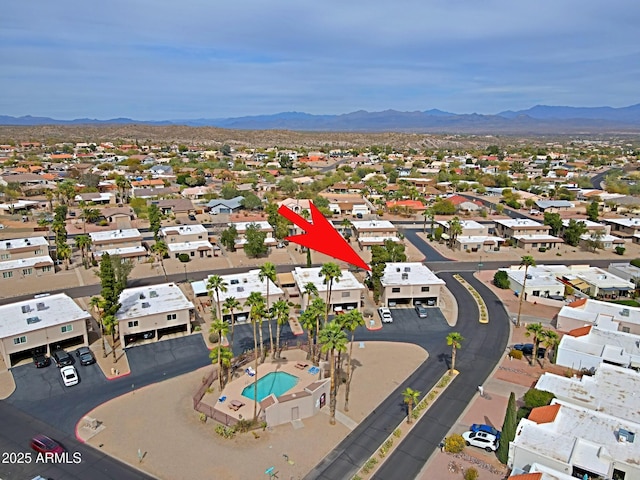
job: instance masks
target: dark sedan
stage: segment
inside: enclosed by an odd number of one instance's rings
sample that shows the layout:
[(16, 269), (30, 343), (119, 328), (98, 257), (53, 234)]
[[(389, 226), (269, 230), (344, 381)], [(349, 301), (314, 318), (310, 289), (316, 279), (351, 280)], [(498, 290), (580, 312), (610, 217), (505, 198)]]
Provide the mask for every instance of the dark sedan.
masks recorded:
[(36, 368), (41, 368), (49, 366), (51, 362), (50, 358), (48, 357), (43, 353), (34, 353), (33, 356), (33, 361)]
[(52, 357), (59, 368), (64, 366), (73, 365), (73, 359), (71, 355), (64, 350), (60, 349), (61, 350), (56, 350), (52, 353)]
[(518, 350), (523, 352), (524, 355), (532, 355), (533, 353), (534, 345), (530, 343), (525, 343), (527, 344), (515, 344), (513, 347), (514, 350)]
[(81, 365), (85, 366), (90, 365), (96, 362), (95, 356), (91, 350), (87, 347), (81, 347), (76, 350), (76, 356), (79, 358)]

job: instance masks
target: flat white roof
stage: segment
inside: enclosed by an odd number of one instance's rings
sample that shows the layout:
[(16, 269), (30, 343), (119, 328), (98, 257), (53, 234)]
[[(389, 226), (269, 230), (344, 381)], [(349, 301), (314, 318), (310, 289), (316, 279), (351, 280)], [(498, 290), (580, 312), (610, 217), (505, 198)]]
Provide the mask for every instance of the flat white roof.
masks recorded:
[(160, 231), (162, 236), (175, 235), (183, 235), (204, 234), (208, 234), (207, 230), (203, 225), (199, 224), (195, 224), (191, 225), (184, 225), (163, 227)]
[[(220, 302), (224, 302), (228, 297), (233, 297), (242, 303), (254, 291), (258, 292), (266, 298), (267, 288), (266, 282), (269, 281), (269, 296), (272, 297), (284, 294), (283, 290), (270, 280), (260, 281), (259, 274), (259, 269), (243, 273), (224, 275), (220, 276), (227, 285), (227, 292), (220, 292)], [(206, 288), (210, 275), (203, 280), (191, 283), (195, 296), (208, 295), (207, 288)]]
[[(488, 226), (473, 220), (460, 220), (460, 224), (463, 231), (467, 229), (475, 229), (473, 230), (482, 229), (487, 230)], [(440, 224), (446, 228), (449, 228), (449, 221), (437, 221), (436, 223)]]
[[(561, 287), (564, 292), (564, 284), (560, 281), (557, 278), (553, 273), (548, 272), (540, 273), (532, 272), (530, 267), (527, 274), (531, 278), (527, 278), (526, 285), (528, 287)], [(525, 275), (524, 268), (520, 270), (506, 270), (508, 277), (514, 281), (521, 285), (524, 283)]]
[(229, 226), (234, 225), (238, 233), (244, 233), (250, 225), (254, 224), (258, 227), (259, 231), (272, 231), (273, 229), (270, 224), (266, 221), (256, 221), (252, 222), (239, 222), (229, 223)]
[(366, 237), (360, 237), (358, 240), (359, 243), (365, 245), (370, 245), (383, 244), (385, 240), (390, 240), (396, 243), (400, 242), (399, 238), (395, 236), (376, 236), (374, 237), (368, 236)]
[(555, 394), (557, 398), (570, 403), (584, 406), (608, 414), (628, 419), (636, 423), (640, 423), (640, 395), (629, 395), (629, 392), (640, 392), (640, 373), (628, 368), (624, 368), (608, 364), (602, 363), (598, 368), (593, 376), (585, 375), (580, 378), (574, 377), (570, 378), (550, 373), (543, 374), (538, 381), (535, 388), (539, 390), (549, 391)]
[(606, 223), (611, 223), (626, 227), (635, 228), (640, 228), (640, 218), (636, 217), (637, 218), (609, 218), (602, 220), (608, 222)]
[(627, 281), (611, 273), (597, 267), (592, 267), (591, 269), (576, 274), (577, 277), (588, 283), (595, 285), (600, 289), (613, 288), (624, 288), (633, 289), (634, 287), (633, 283)]
[(436, 276), (430, 269), (421, 263), (415, 262), (399, 262), (395, 263), (387, 263), (380, 283), (384, 286), (407, 285), (444, 285), (445, 281)]
[(189, 309), (193, 309), (194, 305), (187, 298), (177, 285), (173, 283), (162, 284), (140, 287), (125, 289), (121, 294), (119, 298), (121, 306), (115, 317), (120, 321), (169, 312), (174, 312)]
[[(296, 267), (292, 273), (299, 290), (302, 291), (307, 283), (313, 283), (319, 292), (327, 292), (328, 284), (324, 284), (324, 277), (320, 275), (321, 267), (304, 268)], [(332, 294), (342, 290), (365, 289), (364, 285), (359, 282), (352, 273), (347, 270), (341, 270), (342, 275), (339, 279), (334, 279), (332, 287)], [(338, 297), (334, 297), (331, 301), (336, 302)]]
[(142, 236), (138, 229), (123, 229), (94, 232), (89, 233), (90, 236), (93, 243), (100, 243), (111, 240), (120, 240), (142, 238)]
[(132, 247), (125, 247), (121, 248), (105, 249), (100, 251), (96, 251), (95, 254), (96, 257), (101, 257), (104, 253), (108, 253), (110, 256), (114, 256), (114, 255), (123, 257), (136, 256), (147, 255), (147, 250), (142, 246), (134, 246)]
[[(632, 307), (589, 299), (582, 305), (577, 307), (572, 307), (568, 305), (563, 306), (557, 316), (578, 320), (584, 322), (595, 323), (599, 318), (606, 317), (614, 320), (620, 322), (640, 324), (640, 308), (636, 307)], [(626, 312), (628, 315), (623, 316), (621, 312)]]
[(624, 240), (616, 236), (608, 234), (601, 235), (600, 237), (596, 237), (591, 234), (587, 233), (580, 236), (581, 241), (582, 240), (587, 240), (596, 239), (603, 242), (610, 242), (619, 241), (624, 242)]
[[(513, 443), (516, 448), (520, 447), (532, 451), (541, 456), (590, 470), (601, 475), (607, 475), (610, 462), (627, 464), (631, 461), (637, 463), (634, 459), (640, 458), (640, 424), (618, 417), (611, 416), (607, 414), (554, 399), (551, 404), (561, 404), (560, 409), (553, 422), (537, 424), (525, 418), (519, 423)], [(636, 433), (635, 442), (618, 442), (618, 435), (620, 428)]]
[(169, 251), (173, 253), (175, 252), (188, 251), (196, 250), (201, 248), (205, 249), (213, 249), (213, 245), (209, 241), (201, 240), (202, 241), (197, 241), (173, 243), (168, 243), (167, 246)]
[(547, 234), (528, 234), (524, 235), (514, 235), (514, 239), (525, 241), (541, 241), (554, 242), (558, 242), (565, 243), (561, 238), (557, 237)]
[(49, 246), (48, 242), (45, 237), (41, 236), (36, 237), (16, 238), (12, 239), (8, 239), (0, 240), (0, 251), (11, 251), (11, 250), (24, 248), (30, 246)]
[(33, 299), (0, 306), (0, 338), (5, 338), (25, 334), (29, 332), (82, 319), (90, 318), (90, 314), (81, 308), (67, 294), (58, 294), (37, 297)]
[(379, 230), (396, 231), (397, 229), (393, 223), (389, 221), (383, 220), (373, 220), (369, 221), (352, 221), (351, 223), (353, 227), (356, 231), (367, 230)]
[[(575, 221), (584, 223), (587, 228), (598, 228), (598, 227), (603, 229), (607, 227), (598, 222), (593, 221), (586, 219), (580, 219)], [(566, 227), (569, 225), (571, 219), (563, 219), (562, 222), (563, 226)]]
[(495, 236), (484, 235), (477, 235), (475, 236), (457, 236), (456, 241), (462, 244), (473, 243), (473, 244), (489, 242), (494, 243), (494, 244), (506, 241), (503, 238)]
[(563, 336), (561, 343), (563, 349), (576, 352), (599, 357), (618, 365), (628, 366), (633, 363), (640, 365), (640, 348), (638, 343), (640, 340), (640, 336), (616, 330), (618, 324), (610, 323), (605, 319), (593, 326), (588, 334), (579, 337), (575, 337), (568, 335)]
[(623, 272), (631, 278), (636, 278), (640, 279), (640, 268), (634, 266), (629, 263), (612, 263), (608, 265), (608, 269), (615, 269)]
[(527, 227), (546, 227), (541, 223), (528, 218), (526, 219), (501, 219), (495, 220), (495, 223), (500, 224), (508, 228)]
[(41, 266), (54, 265), (52, 258), (48, 255), (44, 256), (41, 256), (19, 259), (4, 261), (0, 262), (0, 271), (12, 270), (18, 268), (24, 268), (35, 267), (36, 265)]

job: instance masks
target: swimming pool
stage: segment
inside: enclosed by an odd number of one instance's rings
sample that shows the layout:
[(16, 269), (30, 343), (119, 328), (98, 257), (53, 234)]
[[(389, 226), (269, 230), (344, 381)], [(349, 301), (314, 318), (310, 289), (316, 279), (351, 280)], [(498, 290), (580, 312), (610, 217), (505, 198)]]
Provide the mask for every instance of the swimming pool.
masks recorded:
[[(277, 398), (295, 386), (298, 382), (298, 377), (285, 372), (272, 372), (257, 380), (257, 395), (258, 401), (261, 401), (272, 393), (273, 393)], [(242, 390), (242, 395), (252, 400), (254, 399), (254, 384), (251, 384)]]

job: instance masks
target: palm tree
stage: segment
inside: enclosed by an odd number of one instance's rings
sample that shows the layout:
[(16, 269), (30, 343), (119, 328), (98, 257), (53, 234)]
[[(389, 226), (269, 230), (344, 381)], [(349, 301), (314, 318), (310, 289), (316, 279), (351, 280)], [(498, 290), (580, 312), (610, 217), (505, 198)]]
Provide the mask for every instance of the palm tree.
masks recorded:
[(89, 207), (85, 207), (84, 204), (81, 211), (81, 215), (83, 220), (83, 233), (86, 234), (86, 226), (87, 222), (91, 222), (97, 219), (100, 215), (100, 211), (97, 209)]
[(342, 231), (342, 235), (346, 237), (346, 230), (351, 227), (351, 222), (348, 218), (344, 218), (341, 223)]
[(62, 243), (57, 246), (57, 258), (63, 260), (65, 266), (65, 270), (69, 270), (69, 261), (71, 257), (72, 251), (70, 246), (66, 243)]
[(313, 282), (308, 282), (308, 283), (304, 285), (302, 295), (307, 295), (307, 299), (306, 306), (310, 305), (311, 299), (311, 295), (316, 296), (318, 295), (318, 290), (316, 286)]
[(52, 204), (54, 195), (52, 190), (51, 189), (47, 189), (45, 192), (45, 195), (49, 205), (49, 212), (53, 212), (53, 206)]
[(116, 362), (115, 341), (115, 334), (116, 330), (117, 320), (114, 315), (107, 315), (103, 317), (102, 323), (103, 322), (105, 334), (111, 335), (111, 337), (113, 360), (114, 364)]
[(264, 311), (264, 300), (259, 292), (252, 292), (244, 304), (250, 307), (250, 319), (253, 328), (254, 348), (254, 368), (255, 372), (254, 379), (254, 406), (253, 419), (257, 420), (257, 403), (258, 395), (257, 391), (258, 371), (258, 356), (259, 354), (257, 340), (257, 326), (260, 322), (260, 331), (262, 331), (261, 324)]
[(220, 292), (227, 292), (227, 284), (221, 276), (217, 275), (213, 275), (208, 278), (206, 287), (211, 297), (214, 291), (216, 296), (217, 314), (217, 318), (221, 319), (222, 315), (221, 313), (220, 296)]
[(365, 325), (365, 321), (360, 311), (355, 309), (349, 311), (346, 313), (337, 317), (336, 319), (340, 324), (343, 329), (347, 330), (351, 333), (351, 337), (349, 347), (349, 359), (347, 365), (347, 378), (345, 394), (345, 404), (344, 408), (345, 412), (349, 412), (348, 404), (349, 400), (350, 386), (353, 371), (352, 366), (352, 360), (353, 358), (352, 353), (354, 341), (355, 331), (358, 327)]
[(456, 239), (462, 232), (462, 225), (460, 220), (456, 215), (449, 223), (449, 248), (453, 248)]
[(213, 363), (217, 363), (219, 371), (220, 392), (223, 388), (222, 379), (222, 374), (221, 367), (225, 368), (227, 372), (227, 384), (230, 379), (231, 369), (231, 361), (233, 358), (233, 354), (230, 349), (219, 344), (218, 346), (211, 350), (209, 356)]
[(522, 303), (524, 298), (526, 294), (526, 285), (528, 269), (531, 266), (536, 266), (536, 263), (533, 257), (529, 255), (521, 256), (520, 268), (525, 267), (524, 276), (523, 287), (520, 293), (518, 313), (516, 323), (516, 327), (519, 328), (521, 324), (520, 320), (521, 316)]
[(229, 312), (231, 316), (230, 327), (230, 331), (231, 335), (230, 342), (230, 348), (233, 352), (234, 338), (235, 316), (234, 314), (235, 310), (241, 306), (240, 302), (233, 296), (228, 296), (223, 303), (224, 310), (222, 311), (225, 313)]
[(311, 304), (306, 310), (311, 310), (311, 314), (315, 319), (316, 323), (315, 330), (315, 343), (316, 347), (314, 352), (317, 356), (316, 362), (319, 362), (320, 355), (320, 351), (317, 347), (319, 343), (320, 322), (320, 318), (325, 315), (326, 311), (326, 304), (321, 298), (317, 297), (313, 299)]
[(163, 259), (167, 256), (169, 251), (168, 246), (165, 241), (161, 240), (157, 240), (151, 248), (152, 251), (157, 257), (159, 259), (164, 273), (165, 281), (168, 281), (167, 273), (163, 263)]
[(462, 343), (464, 339), (460, 333), (456, 332), (451, 332), (446, 336), (447, 345), (452, 347), (451, 363), (450, 374), (454, 374), (455, 368), (456, 354), (457, 350), (461, 348)]
[[(229, 329), (228, 324), (221, 319), (217, 319), (212, 322), (210, 329), (210, 332), (216, 332), (219, 338), (218, 343), (218, 350), (222, 345), (223, 337), (228, 333)], [(219, 382), (220, 390), (222, 390), (222, 368), (221, 370), (222, 354), (216, 355), (218, 362), (218, 370)]]
[[(541, 323), (531, 323), (526, 326), (525, 337), (533, 337), (534, 349), (534, 355), (537, 355), (538, 347), (540, 342), (544, 337), (544, 333), (545, 331)], [(531, 363), (533, 366), (533, 358)]]
[(430, 219), (431, 223), (431, 233), (433, 230), (433, 224), (435, 216), (434, 217), (433, 209), (431, 208), (425, 208), (427, 209), (423, 210), (421, 214), (424, 218), (423, 229), (423, 233), (426, 234), (426, 231), (427, 219)]
[(331, 301), (331, 295), (333, 283), (334, 281), (339, 282), (339, 278), (342, 277), (342, 272), (337, 264), (330, 262), (326, 262), (321, 268), (319, 274), (322, 277), (324, 277), (324, 283), (328, 284), (326, 302), (326, 308), (325, 313), (324, 324), (326, 325), (328, 321), (329, 312)]
[(280, 357), (280, 327), (288, 322), (290, 310), (290, 305), (286, 300), (280, 299), (273, 304), (273, 311), (276, 321), (276, 347), (275, 352), (277, 352), (277, 356)]
[(317, 319), (312, 309), (307, 309), (299, 316), (299, 322), (303, 329), (307, 331), (308, 346), (309, 350), (308, 352), (307, 359), (315, 359), (313, 348), (314, 331), (316, 327), (316, 323)]
[(321, 351), (329, 353), (330, 365), (330, 377), (331, 381), (330, 390), (330, 424), (335, 426), (335, 414), (337, 398), (336, 397), (336, 370), (335, 366), (336, 362), (335, 353), (346, 351), (347, 336), (340, 326), (337, 322), (331, 322), (324, 325), (319, 337), (322, 344)]
[(104, 310), (106, 303), (103, 297), (95, 296), (90, 298), (89, 306), (97, 312), (99, 320), (100, 325), (102, 342), (103, 352), (103, 358), (106, 358), (105, 332), (104, 328), (103, 319)]
[[(555, 353), (556, 346), (557, 346), (560, 340), (559, 335), (555, 331), (548, 329), (543, 330), (543, 338), (542, 342), (546, 349), (545, 355), (542, 359), (542, 368), (545, 364), (546, 354), (548, 354), (549, 349), (553, 349)], [(535, 353), (537, 357), (537, 349)]]
[(404, 402), (407, 406), (407, 423), (412, 423), (412, 416), (413, 406), (417, 404), (420, 398), (421, 392), (407, 387), (402, 393)]
[(86, 254), (92, 243), (91, 236), (84, 234), (76, 236), (74, 240), (76, 248), (80, 249), (83, 263), (83, 264), (87, 269)]
[(273, 314), (270, 309), (270, 305), (269, 286), (271, 282), (275, 283), (277, 274), (275, 265), (270, 262), (265, 262), (260, 269), (258, 275), (260, 281), (266, 281), (266, 310), (268, 314), (267, 318), (270, 340), (271, 357), (274, 358), (275, 354), (271, 321)]
[(129, 181), (126, 177), (120, 175), (115, 178), (115, 183), (118, 189), (119, 195), (120, 203), (127, 203), (128, 197), (127, 199), (126, 191), (131, 185)]

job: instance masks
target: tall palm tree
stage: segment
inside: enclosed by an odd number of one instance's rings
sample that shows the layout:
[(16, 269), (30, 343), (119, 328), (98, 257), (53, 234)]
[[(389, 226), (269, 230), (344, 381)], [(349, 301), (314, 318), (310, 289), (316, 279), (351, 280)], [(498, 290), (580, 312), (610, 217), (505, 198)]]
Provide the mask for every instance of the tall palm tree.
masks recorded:
[(288, 322), (290, 310), (290, 305), (286, 300), (280, 299), (273, 304), (273, 311), (276, 321), (276, 347), (275, 351), (278, 357), (280, 357), (280, 328)]
[[(222, 347), (223, 337), (229, 332), (229, 327), (227, 323), (220, 319), (217, 319), (212, 322), (210, 329), (210, 332), (215, 332), (219, 335), (218, 346), (218, 350)], [(222, 354), (216, 355), (218, 362), (218, 367), (219, 385), (221, 391), (222, 389), (222, 370), (221, 366), (222, 362)]]
[(126, 191), (131, 185), (130, 181), (126, 177), (118, 175), (115, 180), (116, 187), (118, 188), (120, 203), (127, 203), (128, 199), (126, 193)]
[(464, 340), (461, 334), (457, 332), (451, 332), (446, 336), (447, 345), (452, 347), (450, 374), (453, 374), (455, 370), (456, 353), (458, 349), (460, 349)]
[(69, 270), (69, 264), (72, 253), (71, 247), (65, 242), (57, 246), (57, 258), (63, 260), (65, 266), (65, 270)]
[(227, 292), (227, 284), (221, 276), (217, 275), (213, 275), (208, 278), (206, 287), (208, 292), (211, 297), (215, 291), (217, 310), (217, 318), (221, 319), (222, 315), (221, 313), (220, 296), (220, 292)]
[(342, 230), (342, 234), (346, 239), (346, 230), (351, 227), (351, 222), (348, 218), (344, 218), (341, 223)]
[(302, 294), (307, 296), (307, 301), (305, 305), (307, 308), (309, 304), (310, 306), (311, 300), (311, 296), (318, 296), (318, 290), (316, 286), (313, 282), (308, 282), (308, 283), (304, 285)]
[(264, 300), (259, 292), (252, 292), (244, 304), (250, 307), (250, 319), (253, 328), (254, 348), (254, 368), (255, 372), (254, 379), (254, 406), (253, 419), (257, 420), (257, 404), (258, 394), (257, 390), (258, 374), (258, 357), (261, 351), (258, 351), (257, 327), (260, 322), (260, 332), (262, 331), (261, 324), (264, 311)]
[(321, 298), (317, 297), (313, 299), (311, 305), (306, 309), (311, 311), (311, 315), (315, 318), (316, 323), (315, 330), (315, 343), (316, 347), (313, 352), (318, 356), (316, 360), (318, 363), (320, 355), (320, 351), (318, 348), (319, 342), (320, 322), (320, 318), (325, 316), (326, 310), (326, 304)]
[(407, 423), (412, 423), (412, 416), (413, 406), (417, 404), (419, 400), (421, 393), (420, 391), (414, 390), (409, 387), (407, 387), (402, 393), (404, 403), (407, 405)]
[(313, 347), (313, 341), (316, 324), (317, 319), (312, 309), (307, 309), (299, 316), (299, 322), (302, 327), (307, 333), (308, 346), (309, 350), (308, 352), (307, 359), (315, 360), (314, 352)]
[(431, 219), (431, 233), (433, 230), (433, 223), (435, 216), (434, 218), (433, 209), (431, 208), (425, 208), (427, 209), (423, 210), (421, 214), (424, 218), (423, 229), (423, 233), (426, 234), (427, 219)]
[(521, 325), (521, 321), (520, 323), (521, 315), (522, 303), (524, 298), (526, 294), (526, 286), (528, 270), (529, 266), (536, 266), (535, 260), (531, 255), (526, 255), (521, 257), (520, 268), (525, 267), (524, 276), (523, 287), (520, 293), (518, 313), (517, 317), (516, 326), (518, 329)]
[(49, 205), (49, 212), (53, 212), (53, 201), (54, 195), (52, 190), (51, 189), (47, 189), (45, 192), (45, 195)]
[[(551, 348), (553, 349), (555, 354), (556, 347), (559, 343), (560, 339), (559, 335), (554, 331), (549, 329), (543, 330), (543, 338), (542, 342), (547, 350), (545, 355), (542, 359), (542, 368), (545, 364), (546, 356)], [(537, 349), (535, 353), (537, 357)]]
[(267, 317), (270, 341), (271, 358), (274, 358), (275, 354), (271, 321), (273, 316), (273, 313), (270, 308), (270, 298), (269, 287), (271, 282), (275, 283), (277, 274), (275, 265), (270, 262), (265, 262), (261, 267), (258, 274), (259, 280), (262, 282), (266, 282), (266, 310), (268, 315)]
[(337, 264), (330, 262), (326, 262), (321, 268), (319, 274), (322, 277), (324, 277), (324, 283), (328, 285), (327, 291), (326, 302), (326, 308), (325, 313), (324, 324), (326, 325), (328, 321), (329, 312), (331, 301), (331, 297), (333, 282), (339, 282), (339, 280), (342, 276), (342, 272)]
[[(533, 337), (534, 349), (534, 355), (537, 355), (539, 344), (544, 337), (545, 330), (541, 323), (531, 323), (526, 326), (525, 337)], [(531, 363), (533, 366), (533, 358)]]
[(235, 312), (241, 305), (239, 301), (233, 296), (228, 296), (223, 303), (224, 313), (230, 313), (231, 317), (230, 326), (230, 331), (231, 335), (230, 340), (230, 348), (233, 352), (234, 338), (235, 316)]
[(163, 263), (163, 259), (167, 256), (169, 251), (168, 246), (164, 240), (157, 240), (151, 248), (152, 251), (160, 261), (163, 270), (165, 281), (168, 281), (167, 273)]
[(462, 225), (460, 220), (456, 215), (449, 223), (449, 248), (453, 248), (456, 239), (462, 232)]
[(346, 351), (347, 336), (341, 327), (337, 322), (331, 322), (325, 324), (320, 333), (319, 337), (322, 344), (321, 351), (329, 353), (330, 369), (330, 377), (331, 381), (330, 388), (330, 424), (335, 426), (335, 415), (337, 399), (336, 390), (336, 362), (335, 353)]
[(95, 296), (90, 298), (89, 306), (97, 312), (99, 320), (100, 325), (102, 342), (103, 352), (103, 358), (106, 358), (105, 332), (104, 327), (103, 320), (104, 310), (106, 303), (103, 297)]
[(233, 358), (233, 354), (230, 349), (219, 344), (219, 345), (211, 350), (209, 356), (212, 361), (212, 363), (216, 363), (218, 365), (219, 375), (219, 380), (220, 390), (221, 392), (224, 386), (221, 382), (222, 382), (222, 374), (221, 367), (225, 368), (227, 372), (227, 379), (225, 384), (230, 381), (231, 369), (231, 361)]
[(86, 226), (87, 222), (91, 222), (97, 219), (100, 215), (100, 211), (95, 208), (87, 207), (83, 205), (83, 207), (81, 211), (81, 215), (83, 220), (83, 233), (86, 234)]
[(107, 315), (103, 317), (103, 322), (105, 334), (111, 335), (111, 337), (113, 360), (114, 364), (116, 362), (115, 339), (117, 320), (114, 315)]
[(345, 412), (349, 411), (348, 405), (349, 401), (350, 385), (353, 371), (352, 362), (353, 356), (352, 354), (355, 334), (355, 330), (359, 327), (365, 325), (365, 321), (360, 311), (355, 309), (349, 311), (346, 313), (337, 317), (336, 319), (343, 328), (351, 333), (351, 338), (349, 344), (349, 357), (347, 365), (347, 376), (345, 395), (345, 404), (344, 408)]
[(80, 249), (83, 263), (83, 264), (87, 269), (86, 254), (92, 243), (91, 236), (84, 234), (76, 236), (74, 240), (76, 248)]

